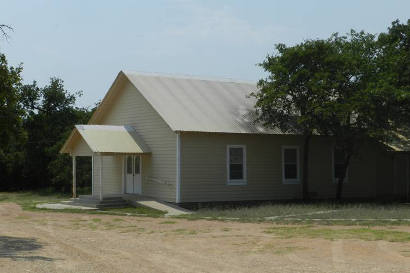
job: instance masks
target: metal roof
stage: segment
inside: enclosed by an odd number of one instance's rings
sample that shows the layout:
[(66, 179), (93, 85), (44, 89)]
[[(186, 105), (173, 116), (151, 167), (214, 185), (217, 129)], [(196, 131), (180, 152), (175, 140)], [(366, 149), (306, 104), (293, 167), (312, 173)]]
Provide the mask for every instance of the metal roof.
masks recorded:
[[(150, 152), (149, 148), (142, 140), (131, 126), (122, 126), (100, 125), (76, 125), (75, 129), (80, 135), (94, 153), (128, 153), (133, 154)], [(61, 152), (70, 152), (68, 147), (72, 144), (75, 132), (74, 131), (61, 150)]]
[(255, 123), (256, 116), (254, 107), (255, 99), (248, 97), (250, 93), (256, 90), (256, 83), (241, 82), (229, 80), (220, 80), (202, 79), (191, 77), (180, 77), (151, 74), (146, 74), (126, 71), (122, 72), (139, 91), (170, 127), (173, 131), (187, 131), (225, 133), (274, 133), (281, 134), (280, 130), (270, 130), (265, 128), (260, 124)]

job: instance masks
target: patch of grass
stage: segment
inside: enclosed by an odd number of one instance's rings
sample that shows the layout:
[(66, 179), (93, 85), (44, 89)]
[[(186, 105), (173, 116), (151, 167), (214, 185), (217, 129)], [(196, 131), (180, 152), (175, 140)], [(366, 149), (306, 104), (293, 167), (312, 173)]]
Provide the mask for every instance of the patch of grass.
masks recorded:
[(97, 225), (93, 223), (90, 223), (87, 225), (89, 229), (94, 230), (96, 230), (98, 226)]
[(63, 194), (46, 192), (32, 192), (28, 191), (26, 192), (0, 192), (0, 202), (12, 202), (17, 204), (21, 206), (23, 210), (35, 211), (50, 212), (78, 213), (89, 214), (102, 214), (132, 216), (140, 216), (159, 217), (163, 216), (166, 212), (161, 211), (141, 206), (137, 207), (121, 208), (117, 208), (98, 210), (65, 209), (59, 210), (46, 209), (42, 209), (36, 208), (36, 205), (42, 203), (58, 203), (62, 201), (67, 200), (71, 196)]
[(18, 216), (16, 216), (15, 219), (22, 220), (26, 220), (32, 218), (30, 216), (20, 215)]
[(38, 210), (34, 205), (41, 203), (55, 203), (60, 202), (69, 198), (69, 196), (64, 194), (53, 193), (43, 192), (34, 192), (29, 191), (25, 192), (0, 192), (0, 202), (11, 202), (16, 203), (21, 206), (25, 210)]
[(286, 227), (272, 227), (263, 231), (266, 233), (273, 234), (281, 238), (286, 239), (295, 237), (314, 238), (321, 238), (329, 240), (342, 239), (357, 239), (369, 241), (382, 240), (392, 242), (410, 242), (410, 232), (388, 230), (384, 229), (360, 228), (349, 228), (339, 229), (323, 228), (308, 226), (288, 226)]
[(91, 221), (95, 223), (100, 223), (101, 221), (101, 219), (99, 218), (92, 218)]
[(177, 222), (175, 221), (163, 221), (158, 224), (174, 224)]
[(107, 213), (109, 214), (118, 215), (145, 216), (156, 217), (160, 217), (166, 214), (166, 212), (161, 211), (154, 209), (142, 206), (137, 206), (139, 207), (118, 208), (111, 208), (103, 209), (102, 211)]
[(272, 253), (276, 255), (285, 255), (293, 252), (298, 250), (307, 249), (305, 248), (294, 246), (278, 246), (275, 244), (265, 244), (267, 245), (262, 245), (262, 246), (258, 248), (253, 250), (252, 252), (268, 252)]
[(304, 248), (299, 247), (287, 246), (289, 247), (285, 247), (275, 248), (273, 251), (273, 253), (277, 255), (283, 255), (293, 252), (297, 250), (300, 250)]
[(181, 228), (182, 229), (178, 229), (172, 230), (173, 233), (181, 235), (193, 235), (197, 234), (197, 231), (193, 230), (189, 230)]
[(258, 205), (227, 205), (197, 209), (196, 213), (178, 216), (178, 218), (183, 218), (192, 220), (203, 219), (231, 221), (254, 222), (267, 222), (294, 224), (308, 224), (315, 223), (327, 225), (337, 224), (342, 225), (409, 225), (410, 221), (405, 219), (410, 219), (410, 207), (396, 203), (385, 204), (369, 203), (336, 203), (328, 202), (296, 203), (270, 203), (266, 202)]
[(410, 257), (410, 250), (404, 250), (400, 251), (402, 256), (409, 257)]

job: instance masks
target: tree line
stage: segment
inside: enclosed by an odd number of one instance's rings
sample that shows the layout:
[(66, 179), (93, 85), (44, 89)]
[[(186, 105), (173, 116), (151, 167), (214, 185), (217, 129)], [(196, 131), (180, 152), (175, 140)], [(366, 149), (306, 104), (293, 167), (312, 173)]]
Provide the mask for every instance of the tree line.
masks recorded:
[[(59, 151), (75, 124), (86, 124), (94, 109), (85, 108), (76, 106), (76, 101), (82, 92), (70, 92), (64, 88), (63, 80), (56, 78), (51, 78), (48, 84), (42, 87), (38, 86), (37, 81), (30, 84), (23, 84), (22, 74), (23, 66), (9, 66), (5, 55), (0, 53), (0, 191), (46, 189), (63, 192), (69, 192), (71, 185), (71, 161), (69, 156), (60, 154)], [(83, 167), (79, 169), (78, 182), (80, 187), (89, 187), (91, 179), (91, 169), (90, 162), (80, 158), (78, 164)]]
[(342, 195), (343, 184), (352, 157), (358, 153), (365, 142), (385, 143), (389, 141), (399, 132), (410, 137), (410, 19), (405, 24), (395, 20), (386, 32), (378, 35), (353, 31), (343, 36), (334, 33), (327, 39), (308, 40), (291, 47), (281, 44), (276, 45), (276, 53), (267, 56), (260, 65), (269, 75), (258, 82), (258, 90), (252, 94), (257, 99), (256, 108), (259, 120), (266, 126), (279, 128), (286, 133), (298, 133), (304, 136), (303, 155), (303, 169), (302, 186), (304, 199), (309, 199), (309, 149), (312, 136), (317, 135), (334, 137), (336, 148), (341, 151), (343, 159), (342, 167), (339, 171), (337, 191), (334, 196), (339, 200)]

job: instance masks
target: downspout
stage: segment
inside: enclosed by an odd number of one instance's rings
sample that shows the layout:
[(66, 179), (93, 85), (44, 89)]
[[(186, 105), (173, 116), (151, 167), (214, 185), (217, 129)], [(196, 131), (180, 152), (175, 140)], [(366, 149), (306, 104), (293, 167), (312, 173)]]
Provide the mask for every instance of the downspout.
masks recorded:
[(99, 181), (100, 185), (99, 190), (99, 200), (101, 201), (103, 198), (103, 186), (102, 177), (103, 171), (102, 173), (103, 165), (103, 159), (101, 154), (99, 154), (100, 163), (99, 176)]
[(180, 195), (181, 175), (181, 139), (180, 132), (176, 132), (177, 136), (176, 134), (176, 203), (180, 203), (181, 200)]
[(92, 197), (94, 197), (95, 193), (94, 184), (95, 180), (94, 182), (94, 152), (91, 157), (91, 177), (92, 183), (91, 187), (92, 193)]

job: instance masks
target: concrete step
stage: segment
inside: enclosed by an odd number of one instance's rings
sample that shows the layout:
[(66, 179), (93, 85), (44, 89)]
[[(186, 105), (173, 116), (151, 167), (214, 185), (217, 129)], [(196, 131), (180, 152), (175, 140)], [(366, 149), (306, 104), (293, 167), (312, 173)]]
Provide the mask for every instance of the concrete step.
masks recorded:
[(127, 203), (113, 203), (109, 204), (97, 204), (96, 207), (99, 208), (124, 208), (129, 207), (131, 206)]
[(81, 196), (77, 199), (72, 201), (76, 204), (90, 207), (103, 208), (118, 208), (127, 207), (130, 205), (127, 201), (120, 197), (112, 196), (114, 197), (106, 197), (105, 196), (103, 200), (100, 200), (97, 198), (88, 195), (86, 196)]

